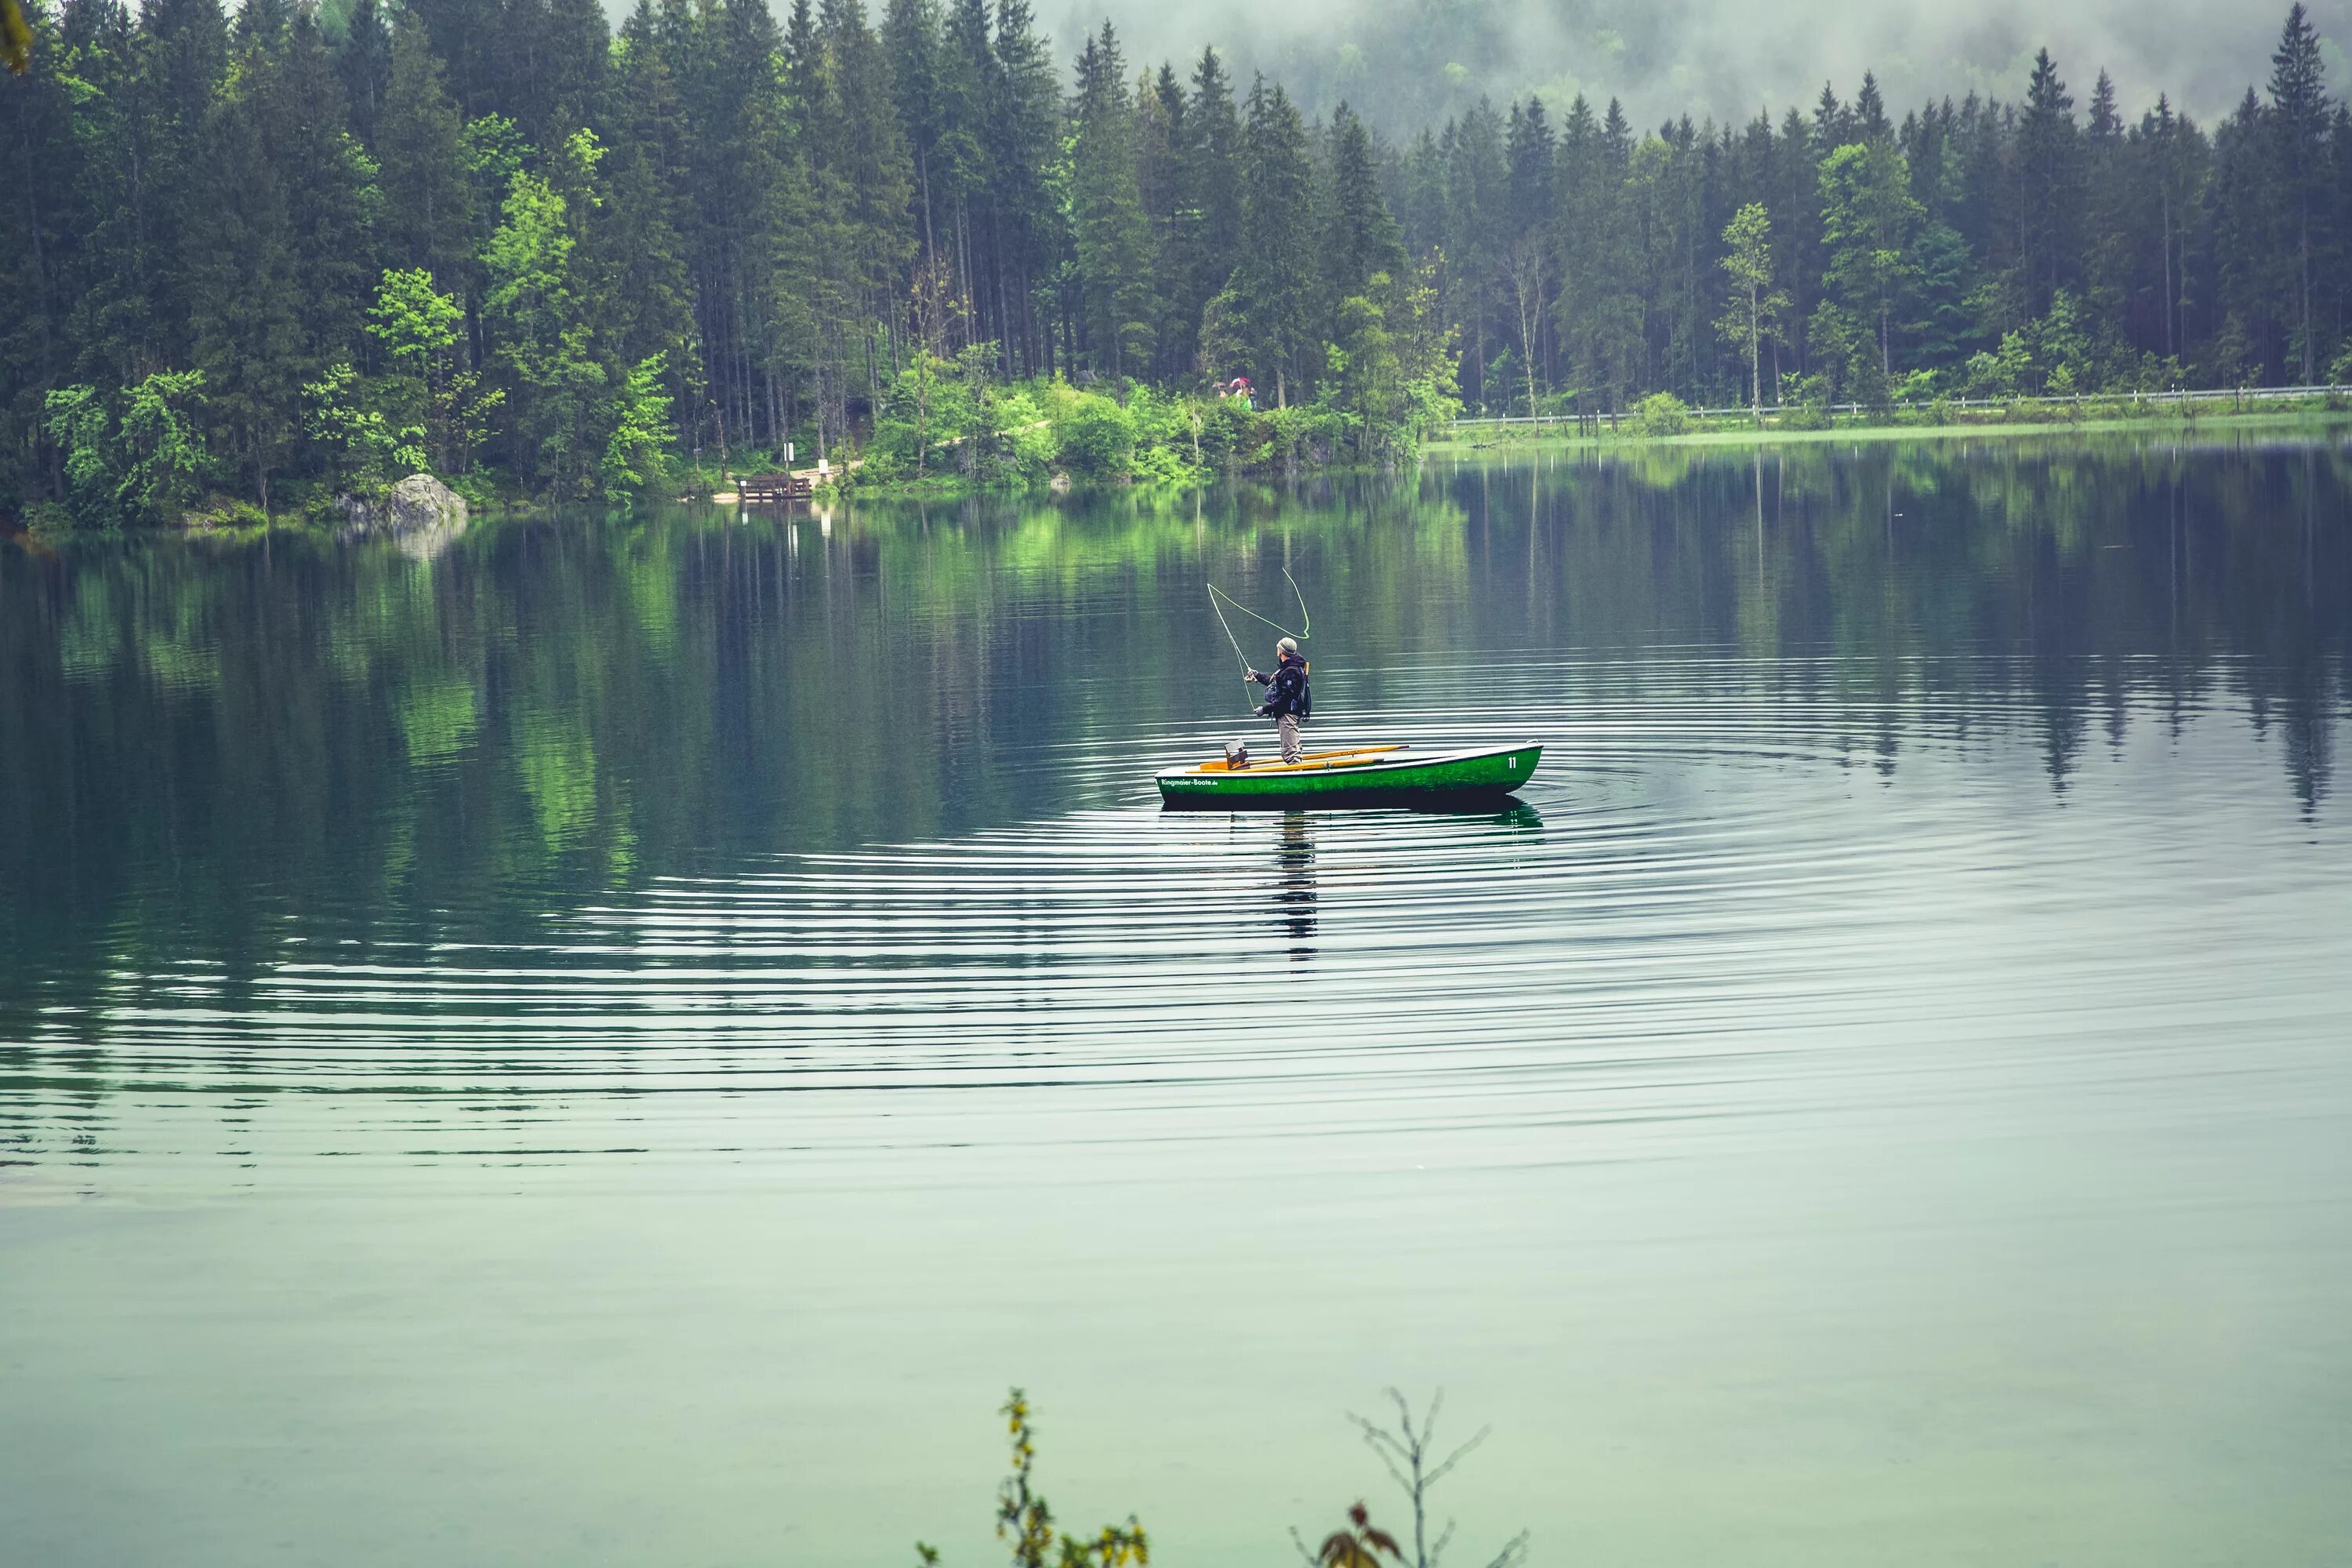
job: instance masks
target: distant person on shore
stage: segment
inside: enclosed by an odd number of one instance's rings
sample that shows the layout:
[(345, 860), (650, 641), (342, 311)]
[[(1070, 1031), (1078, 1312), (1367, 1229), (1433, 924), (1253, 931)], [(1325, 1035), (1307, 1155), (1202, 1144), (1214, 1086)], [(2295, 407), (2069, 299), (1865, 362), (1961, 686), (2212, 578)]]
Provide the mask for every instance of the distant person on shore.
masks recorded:
[(1300, 726), (1312, 712), (1307, 668), (1293, 638), (1286, 637), (1277, 643), (1278, 668), (1270, 674), (1249, 669), (1248, 679), (1269, 687), (1267, 700), (1255, 710), (1259, 715), (1276, 718), (1283, 763), (1295, 764), (1301, 760)]

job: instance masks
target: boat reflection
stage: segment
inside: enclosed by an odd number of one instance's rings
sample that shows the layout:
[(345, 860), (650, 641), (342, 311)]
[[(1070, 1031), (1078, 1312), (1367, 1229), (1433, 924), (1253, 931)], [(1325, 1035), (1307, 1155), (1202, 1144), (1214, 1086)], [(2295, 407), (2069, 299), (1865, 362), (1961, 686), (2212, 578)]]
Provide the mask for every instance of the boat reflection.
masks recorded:
[[(1293, 963), (1303, 963), (1316, 957), (1320, 891), (1317, 868), (1317, 822), (1361, 825), (1367, 813), (1338, 814), (1292, 810), (1282, 814), (1276, 839), (1271, 907), (1275, 928)], [(1544, 821), (1535, 806), (1512, 799), (1500, 810), (1491, 803), (1476, 807), (1424, 806), (1387, 815), (1401, 817), (1446, 816), (1489, 822), (1496, 827), (1517, 831), (1540, 830)], [(1238, 826), (1246, 818), (1237, 812), (1233, 819)]]
[(1314, 957), (1318, 894), (1315, 872), (1315, 850), (1308, 812), (1285, 813), (1276, 849), (1277, 876), (1274, 899), (1278, 928), (1287, 936), (1289, 957), (1294, 963), (1303, 963)]

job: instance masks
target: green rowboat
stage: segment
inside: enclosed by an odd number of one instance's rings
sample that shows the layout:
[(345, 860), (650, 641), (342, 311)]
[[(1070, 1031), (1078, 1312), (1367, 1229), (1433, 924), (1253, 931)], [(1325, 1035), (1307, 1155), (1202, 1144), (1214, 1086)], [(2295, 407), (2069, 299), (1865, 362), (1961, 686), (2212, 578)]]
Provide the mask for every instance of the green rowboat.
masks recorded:
[(1223, 808), (1346, 805), (1415, 806), (1498, 800), (1524, 785), (1541, 758), (1541, 746), (1529, 743), (1498, 749), (1407, 754), (1411, 748), (1395, 745), (1307, 753), (1296, 764), (1254, 761), (1236, 770), (1222, 759), (1156, 774), (1165, 805)]

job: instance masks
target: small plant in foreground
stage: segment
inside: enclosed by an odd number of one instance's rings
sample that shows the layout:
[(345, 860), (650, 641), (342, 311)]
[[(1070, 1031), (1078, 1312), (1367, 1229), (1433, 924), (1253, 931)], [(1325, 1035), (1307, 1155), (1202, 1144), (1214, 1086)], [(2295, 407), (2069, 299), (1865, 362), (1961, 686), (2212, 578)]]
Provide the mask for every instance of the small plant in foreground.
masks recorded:
[[(1150, 1568), (1149, 1539), (1134, 1514), (1122, 1524), (1106, 1524), (1089, 1540), (1057, 1531), (1049, 1503), (1031, 1487), (1035, 1454), (1035, 1436), (1024, 1391), (1015, 1386), (999, 1413), (1007, 1419), (1013, 1469), (1001, 1485), (998, 1496), (997, 1537), (1011, 1542), (1013, 1568), (1047, 1568), (1049, 1558), (1054, 1568)], [(936, 1568), (941, 1556), (936, 1548), (919, 1541), (915, 1545), (921, 1568)]]
[[(1412, 1548), (1410, 1557), (1399, 1550), (1396, 1560), (1406, 1568), (1437, 1568), (1454, 1533), (1455, 1522), (1449, 1519), (1433, 1543), (1427, 1536), (1430, 1492), (1465, 1458), (1485, 1442), (1492, 1428), (1484, 1428), (1440, 1458), (1434, 1445), (1435, 1424), (1444, 1398), (1440, 1389), (1417, 1421), (1405, 1395), (1392, 1387), (1385, 1392), (1396, 1409), (1394, 1426), (1383, 1426), (1350, 1412), (1349, 1418), (1408, 1500), (1412, 1510)], [(1489, 1559), (1484, 1568), (1520, 1568), (1527, 1557), (1529, 1532), (1523, 1529)], [(1361, 1503), (1350, 1514), (1361, 1525)]]
[(1329, 1534), (1311, 1554), (1307, 1552), (1302, 1541), (1297, 1544), (1312, 1568), (1384, 1568), (1380, 1556), (1383, 1553), (1399, 1564), (1406, 1562), (1401, 1546), (1393, 1537), (1370, 1524), (1367, 1505), (1360, 1500), (1348, 1510), (1349, 1525)]

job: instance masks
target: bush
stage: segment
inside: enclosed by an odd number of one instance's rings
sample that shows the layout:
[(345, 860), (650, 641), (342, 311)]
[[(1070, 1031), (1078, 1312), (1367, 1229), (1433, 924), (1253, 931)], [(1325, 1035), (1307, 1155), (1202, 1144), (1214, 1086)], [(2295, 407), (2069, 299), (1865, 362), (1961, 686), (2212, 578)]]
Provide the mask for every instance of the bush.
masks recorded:
[(991, 463), (1009, 474), (1026, 480), (1043, 479), (1049, 473), (1057, 454), (1056, 434), (1046, 413), (1027, 391), (1015, 389), (999, 397), (992, 411), (995, 426)]
[(1074, 393), (1063, 405), (1053, 421), (1060, 459), (1072, 472), (1094, 479), (1123, 478), (1130, 471), (1136, 439), (1135, 426), (1125, 409), (1108, 397), (1089, 393)]
[(1203, 458), (1230, 466), (1250, 463), (1262, 458), (1267, 433), (1264, 421), (1250, 410), (1242, 397), (1209, 399), (1200, 406), (1202, 424), (1199, 437)]
[(1660, 391), (1640, 400), (1633, 408), (1631, 422), (1633, 433), (1644, 437), (1672, 437), (1686, 433), (1692, 427), (1689, 406), (1675, 394)]
[(30, 503), (23, 510), (22, 521), (26, 531), (37, 539), (55, 538), (72, 531), (75, 526), (75, 519), (70, 510), (60, 503), (47, 500)]

